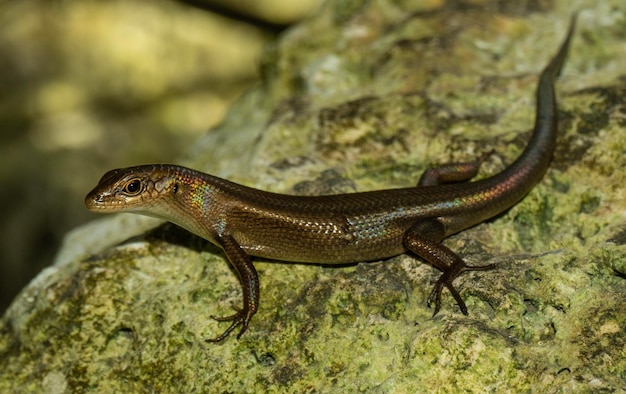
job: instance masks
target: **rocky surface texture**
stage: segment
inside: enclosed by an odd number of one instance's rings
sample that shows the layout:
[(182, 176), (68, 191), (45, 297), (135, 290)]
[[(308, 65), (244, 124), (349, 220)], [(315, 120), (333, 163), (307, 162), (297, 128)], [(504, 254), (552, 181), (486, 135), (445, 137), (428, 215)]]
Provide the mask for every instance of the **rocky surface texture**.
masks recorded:
[(231, 302), (240, 302), (239, 284), (218, 248), (169, 224), (145, 233), (146, 222), (119, 217), (74, 230), (57, 260), (22, 291), (0, 322), (0, 391), (93, 392), (557, 392), (626, 391), (626, 75), (626, 11), (621, 1), (517, 1), (408, 1), (337, 1), (327, 3), (316, 15), (285, 32), (265, 53), (261, 62), (262, 82), (233, 105), (224, 123), (192, 146), (183, 163), (248, 185), (277, 192), (319, 194), (413, 185), (427, 165), (452, 161), (468, 161), (494, 150), (480, 172), (482, 177), (499, 171), (522, 151), (532, 128), (537, 75), (562, 41), (572, 12), (580, 9), (578, 29), (558, 89), (561, 133), (555, 159), (543, 181), (520, 203), (502, 215), (444, 241), (471, 264), (496, 263), (497, 270), (465, 275), (456, 282), (471, 313), (464, 317), (446, 292), (441, 313), (434, 317), (425, 302), (438, 272), (409, 255), (339, 268), (256, 261), (261, 281), (261, 305), (247, 333), (239, 341), (232, 337), (220, 344), (204, 343), (226, 328), (208, 317), (228, 313)]

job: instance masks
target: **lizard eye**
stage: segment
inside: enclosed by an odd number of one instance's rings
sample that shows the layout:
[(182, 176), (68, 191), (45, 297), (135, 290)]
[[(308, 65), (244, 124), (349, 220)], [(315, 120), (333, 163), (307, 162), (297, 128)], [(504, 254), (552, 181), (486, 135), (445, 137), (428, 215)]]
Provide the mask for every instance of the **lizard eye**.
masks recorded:
[(130, 196), (134, 196), (139, 194), (142, 191), (141, 182), (137, 177), (126, 182), (122, 188), (122, 191), (126, 194)]

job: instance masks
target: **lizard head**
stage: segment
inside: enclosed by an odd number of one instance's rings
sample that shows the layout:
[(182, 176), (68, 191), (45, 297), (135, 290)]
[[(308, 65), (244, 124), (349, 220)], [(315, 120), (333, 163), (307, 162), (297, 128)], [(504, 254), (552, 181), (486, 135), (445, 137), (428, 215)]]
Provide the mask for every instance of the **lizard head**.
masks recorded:
[(176, 176), (172, 176), (173, 172), (169, 169), (178, 167), (167, 165), (145, 165), (112, 170), (104, 174), (94, 189), (85, 197), (85, 204), (90, 211), (106, 213), (113, 212), (132, 212), (152, 216), (163, 217), (161, 210), (176, 194), (179, 188), (179, 183)]

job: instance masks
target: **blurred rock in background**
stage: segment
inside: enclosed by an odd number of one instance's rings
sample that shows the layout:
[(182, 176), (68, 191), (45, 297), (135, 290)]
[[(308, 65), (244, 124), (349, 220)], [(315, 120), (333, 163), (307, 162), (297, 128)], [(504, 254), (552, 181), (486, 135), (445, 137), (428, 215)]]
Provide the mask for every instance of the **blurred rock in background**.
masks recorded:
[(203, 134), (219, 122), (232, 101), (256, 81), (258, 60), (264, 46), (289, 24), (304, 17), (318, 6), (319, 0), (292, 2), (286, 0), (237, 2), (237, 8), (230, 8), (227, 1), (176, 2), (163, 0), (146, 1), (67, 1), (16, 0), (2, 2), (0, 13), (0, 231), (0, 311), (4, 311), (15, 295), (37, 272), (50, 263), (63, 235), (70, 229), (95, 217), (84, 209), (83, 198), (105, 170), (148, 162), (173, 162)]

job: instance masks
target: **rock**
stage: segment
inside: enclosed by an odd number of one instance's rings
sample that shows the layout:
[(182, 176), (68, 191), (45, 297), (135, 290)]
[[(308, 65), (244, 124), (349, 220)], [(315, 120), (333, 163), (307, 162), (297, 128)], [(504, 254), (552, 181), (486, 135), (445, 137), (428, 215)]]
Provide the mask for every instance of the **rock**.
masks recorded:
[[(85, 258), (69, 258), (45, 271), (23, 291), (1, 320), (0, 334), (0, 391), (310, 392), (617, 391), (625, 389), (626, 267), (624, 105), (625, 79), (620, 2), (612, 0), (582, 11), (571, 51), (558, 87), (561, 137), (555, 159), (543, 181), (520, 203), (499, 217), (449, 238), (445, 243), (472, 264), (496, 263), (498, 270), (464, 275), (456, 283), (471, 312), (462, 316), (447, 292), (437, 317), (425, 304), (437, 271), (408, 255), (340, 268), (256, 261), (261, 283), (261, 306), (244, 337), (215, 345), (203, 342), (223, 332), (225, 324), (212, 321), (209, 316), (229, 314), (230, 304), (240, 302), (239, 284), (218, 248), (169, 224), (120, 244)], [(533, 123), (536, 76), (556, 50), (565, 33), (573, 9), (568, 1), (554, 1), (549, 9), (536, 9), (533, 2), (522, 2), (512, 9), (487, 0), (478, 2), (328, 2), (317, 15), (292, 28), (268, 50), (262, 63), (263, 82), (234, 105), (224, 123), (197, 143), (186, 158), (187, 165), (249, 185), (278, 192), (366, 190), (414, 185), (423, 169), (435, 163), (472, 160), (493, 149), (479, 176), (496, 173), (517, 157), (527, 141)], [(88, 246), (76, 231), (71, 241)]]

